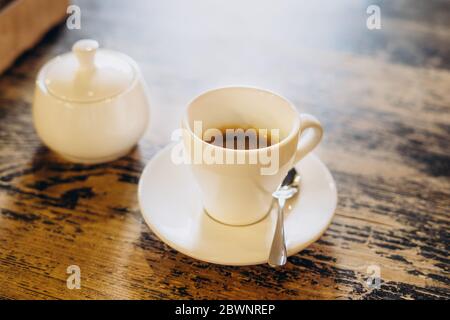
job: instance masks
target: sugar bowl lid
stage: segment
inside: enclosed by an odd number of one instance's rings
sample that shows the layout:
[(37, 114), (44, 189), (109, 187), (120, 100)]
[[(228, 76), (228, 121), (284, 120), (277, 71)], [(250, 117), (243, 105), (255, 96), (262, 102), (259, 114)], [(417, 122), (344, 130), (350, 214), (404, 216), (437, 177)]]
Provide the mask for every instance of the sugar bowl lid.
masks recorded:
[(52, 60), (46, 68), (43, 79), (46, 87), (50, 94), (62, 100), (81, 103), (87, 103), (99, 101), (110, 98), (119, 94), (129, 88), (135, 77), (136, 71), (130, 58), (123, 54), (111, 50), (99, 49), (99, 45), (97, 41), (89, 39), (84, 39), (76, 42), (73, 46), (71, 52), (62, 55)]

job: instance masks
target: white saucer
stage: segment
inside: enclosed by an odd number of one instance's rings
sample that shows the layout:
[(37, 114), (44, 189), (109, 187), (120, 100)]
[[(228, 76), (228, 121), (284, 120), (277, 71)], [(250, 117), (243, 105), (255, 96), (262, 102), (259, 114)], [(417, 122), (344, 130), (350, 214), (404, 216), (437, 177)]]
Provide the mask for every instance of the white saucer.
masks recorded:
[[(266, 263), (268, 256), (276, 220), (276, 205), (263, 220), (252, 225), (244, 226), (230, 226), (222, 224), (212, 219), (203, 211), (199, 190), (187, 165), (175, 165), (170, 159), (172, 144), (159, 152), (146, 166), (140, 178), (138, 192), (139, 203), (143, 217), (150, 228), (162, 241), (182, 253), (198, 260), (225, 265), (250, 265)], [(337, 193), (334, 180), (325, 165), (315, 155), (309, 154), (296, 167), (301, 176), (300, 196), (286, 204), (285, 232), (289, 256), (297, 253), (318, 239), (327, 228), (333, 217), (337, 202)]]

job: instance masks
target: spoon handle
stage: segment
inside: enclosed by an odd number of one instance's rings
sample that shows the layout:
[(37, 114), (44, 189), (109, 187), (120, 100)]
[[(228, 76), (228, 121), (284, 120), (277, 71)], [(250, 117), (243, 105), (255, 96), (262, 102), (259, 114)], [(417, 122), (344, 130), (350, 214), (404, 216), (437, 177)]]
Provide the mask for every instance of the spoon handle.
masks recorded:
[(277, 221), (273, 240), (269, 256), (268, 263), (270, 266), (275, 267), (286, 265), (287, 255), (284, 232), (284, 218), (283, 212), (285, 204), (285, 198), (278, 198), (278, 208)]

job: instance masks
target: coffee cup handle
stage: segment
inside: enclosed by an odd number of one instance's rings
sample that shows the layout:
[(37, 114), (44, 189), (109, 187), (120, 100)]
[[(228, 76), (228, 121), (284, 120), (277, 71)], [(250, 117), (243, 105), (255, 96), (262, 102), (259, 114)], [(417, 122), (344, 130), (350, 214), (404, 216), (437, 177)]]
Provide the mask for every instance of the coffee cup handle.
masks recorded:
[(323, 134), (323, 129), (320, 123), (314, 116), (307, 114), (300, 114), (301, 129), (297, 151), (295, 157), (294, 164), (296, 164), (318, 145), (322, 138)]

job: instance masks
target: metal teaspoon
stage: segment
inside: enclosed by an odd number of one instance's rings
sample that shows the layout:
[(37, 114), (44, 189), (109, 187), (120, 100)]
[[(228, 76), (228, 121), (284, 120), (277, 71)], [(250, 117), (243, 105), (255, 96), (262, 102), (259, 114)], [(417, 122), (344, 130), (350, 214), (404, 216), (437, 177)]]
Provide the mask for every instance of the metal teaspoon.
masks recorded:
[(300, 177), (295, 168), (292, 168), (276, 191), (271, 195), (278, 200), (278, 210), (277, 219), (274, 236), (269, 256), (268, 263), (271, 267), (276, 267), (285, 265), (287, 260), (287, 253), (285, 241), (284, 228), (284, 216), (283, 212), (286, 200), (294, 196), (299, 190)]

